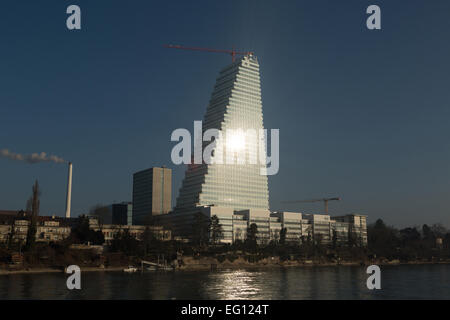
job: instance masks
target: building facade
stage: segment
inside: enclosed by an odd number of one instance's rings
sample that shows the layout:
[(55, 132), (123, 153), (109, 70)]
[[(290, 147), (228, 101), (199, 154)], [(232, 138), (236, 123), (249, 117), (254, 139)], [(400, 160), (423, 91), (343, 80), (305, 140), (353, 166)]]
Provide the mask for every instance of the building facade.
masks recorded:
[(132, 223), (134, 225), (141, 225), (148, 224), (153, 216), (166, 214), (171, 210), (172, 171), (171, 169), (163, 167), (154, 167), (149, 169), (134, 173), (133, 178)]
[(105, 244), (110, 244), (111, 242), (118, 234), (126, 231), (137, 240), (141, 241), (147, 228), (154, 238), (163, 241), (168, 241), (172, 239), (171, 231), (163, 228), (162, 226), (154, 226), (132, 225), (123, 225), (103, 224), (99, 225), (98, 220), (94, 218), (90, 218), (89, 222), (91, 230), (97, 231), (99, 230), (104, 234)]
[[(260, 134), (264, 128), (263, 121), (259, 65), (257, 58), (251, 54), (239, 59), (222, 69), (216, 81), (202, 124), (202, 134), (212, 129), (218, 131), (219, 135), (215, 140), (208, 160), (198, 164), (189, 165), (180, 189), (173, 214), (164, 219), (165, 223), (170, 224), (178, 234), (188, 235), (193, 221), (192, 215), (198, 211), (197, 207), (210, 206), (215, 206), (232, 210), (251, 210), (250, 215), (257, 210), (269, 211), (269, 201), (268, 182), (266, 172), (266, 161), (265, 136)], [(211, 142), (207, 141), (202, 143), (202, 155)], [(226, 230), (227, 234), (232, 231)]]
[(97, 208), (92, 212), (88, 215), (99, 219), (100, 223), (107, 224), (126, 225), (131, 224), (130, 219), (131, 221), (131, 216), (132, 204), (129, 202), (124, 202), (118, 203), (102, 207)]
[[(263, 118), (260, 83), (259, 64), (255, 56), (245, 56), (222, 70), (217, 78), (211, 98), (205, 114), (202, 127), (203, 133), (210, 129), (218, 129), (222, 136), (216, 142), (210, 164), (203, 163), (189, 166), (182, 184), (174, 211), (187, 211), (197, 206), (212, 205), (231, 208), (235, 210), (244, 210), (250, 208), (268, 210), (269, 206), (269, 201), (267, 175), (261, 174), (261, 167), (260, 163), (252, 164), (248, 161), (243, 164), (237, 162), (238, 153), (250, 157), (255, 156), (258, 151), (258, 142), (246, 135), (247, 129), (258, 131), (263, 128)], [(265, 152), (263, 156), (264, 166), (266, 157)], [(206, 142), (203, 149), (210, 143)], [(234, 161), (225, 161), (232, 158)]]
[(262, 245), (267, 244), (272, 241), (276, 242), (280, 240), (280, 232), (284, 227), (286, 230), (285, 243), (300, 244), (307, 242), (314, 243), (320, 245), (346, 245), (351, 244), (357, 246), (367, 246), (367, 235), (366, 216), (355, 214), (351, 214), (337, 217), (333, 217), (323, 214), (306, 214), (294, 212), (271, 212), (268, 210), (257, 210), (253, 209), (233, 211), (231, 208), (212, 206), (197, 207), (201, 213), (209, 219), (216, 215), (222, 227), (223, 235), (220, 241), (222, 243), (233, 243), (237, 240), (245, 241), (247, 235), (247, 231), (251, 224), (257, 225), (257, 242)]
[(353, 214), (354, 215), (337, 216), (332, 218), (335, 222), (335, 228), (341, 236), (341, 238), (338, 237), (338, 242), (340, 238), (341, 239), (345, 240), (345, 236), (347, 236), (346, 240), (350, 241), (357, 245), (367, 245), (368, 240), (367, 235), (367, 220), (366, 216)]
[[(38, 216), (36, 223), (36, 232), (35, 236), (36, 242), (57, 242), (66, 239), (71, 234), (71, 227), (66, 223), (66, 219), (56, 217)], [(30, 224), (30, 220), (23, 218), (12, 216), (11, 219), (0, 221), (0, 242), (6, 243), (10, 241), (14, 243), (26, 243), (28, 231)]]

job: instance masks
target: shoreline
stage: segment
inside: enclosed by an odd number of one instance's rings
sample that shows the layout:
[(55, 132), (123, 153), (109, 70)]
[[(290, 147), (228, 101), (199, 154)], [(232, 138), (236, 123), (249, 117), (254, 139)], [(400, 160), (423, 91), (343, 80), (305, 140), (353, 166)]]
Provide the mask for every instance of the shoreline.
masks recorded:
[[(393, 266), (416, 265), (429, 265), (450, 264), (450, 261), (437, 261), (433, 262), (419, 261), (415, 261), (411, 262), (398, 262), (368, 263), (362, 264), (361, 262), (327, 263), (310, 263), (264, 264), (230, 264), (232, 263), (217, 264), (213, 270), (210, 265), (200, 264), (189, 265), (166, 272), (220, 271), (227, 270), (252, 269), (280, 269), (298, 267), (304, 267), (308, 268), (315, 267), (338, 267), (342, 266), (346, 267), (353, 266), (368, 266), (371, 264), (382, 266)], [(42, 268), (32, 268), (12, 270), (0, 269), (0, 276), (6, 275), (25, 274), (38, 274), (61, 273), (65, 272), (60, 268), (44, 267)], [(123, 272), (123, 269), (129, 267), (128, 266), (106, 267), (108, 268), (94, 267), (81, 267), (81, 272)], [(149, 273), (153, 271), (145, 271)]]
[[(24, 269), (10, 270), (0, 269), (0, 276), (3, 275), (26, 274), (38, 274), (45, 273), (45, 274), (52, 273), (66, 273), (60, 268), (45, 267), (41, 268), (28, 268)], [(124, 267), (111, 267), (107, 268), (93, 267), (80, 267), (82, 273), (83, 272), (102, 272), (100, 271), (109, 272), (114, 271), (118, 272), (119, 271), (123, 271), (124, 268), (127, 268), (127, 266), (122, 266)]]

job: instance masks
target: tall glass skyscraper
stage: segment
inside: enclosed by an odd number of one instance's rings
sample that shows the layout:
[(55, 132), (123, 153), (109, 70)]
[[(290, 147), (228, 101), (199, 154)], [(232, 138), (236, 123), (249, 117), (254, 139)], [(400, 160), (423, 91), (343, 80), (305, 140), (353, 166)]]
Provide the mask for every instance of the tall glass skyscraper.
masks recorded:
[[(206, 206), (210, 205), (231, 208), (235, 210), (254, 209), (269, 210), (268, 179), (264, 173), (266, 165), (266, 159), (265, 138), (259, 139), (246, 133), (256, 132), (258, 135), (263, 128), (263, 119), (259, 67), (257, 58), (251, 54), (239, 59), (223, 69), (218, 76), (203, 122), (203, 133), (209, 129), (218, 129), (222, 135), (216, 142), (211, 164), (193, 164), (189, 165), (178, 196), (176, 206), (174, 211), (178, 213), (190, 212), (197, 206)], [(234, 164), (227, 163), (226, 158), (231, 154), (244, 154), (243, 163), (237, 163), (236, 158)], [(218, 163), (222, 153), (224, 163)], [(203, 150), (207, 145), (211, 142), (203, 142)], [(264, 147), (260, 153), (258, 143)], [(256, 162), (249, 159), (258, 159)]]

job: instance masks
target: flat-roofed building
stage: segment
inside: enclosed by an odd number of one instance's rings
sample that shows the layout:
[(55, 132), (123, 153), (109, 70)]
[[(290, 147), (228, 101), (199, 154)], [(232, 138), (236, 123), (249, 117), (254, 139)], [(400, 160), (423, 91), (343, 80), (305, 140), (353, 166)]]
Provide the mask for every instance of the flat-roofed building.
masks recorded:
[(348, 222), (344, 222), (332, 220), (331, 222), (332, 234), (332, 243), (336, 242), (334, 243), (337, 245), (347, 244), (349, 239), (349, 224)]
[(128, 232), (131, 236), (140, 241), (143, 240), (144, 233), (146, 232), (147, 228), (151, 235), (157, 239), (163, 241), (168, 241), (172, 239), (171, 231), (166, 229), (161, 226), (151, 225), (153, 226), (135, 225), (125, 225), (103, 224), (99, 224), (97, 218), (89, 218), (89, 225), (91, 230), (98, 231), (100, 230), (103, 233), (106, 245), (111, 243), (111, 242), (119, 233)]
[(172, 170), (165, 167), (155, 167), (134, 173), (133, 180), (132, 221), (133, 225), (142, 225), (150, 223), (153, 216), (163, 215), (169, 213), (171, 209), (172, 185)]
[[(223, 236), (220, 240), (221, 243), (232, 243), (237, 240), (246, 241), (248, 228), (254, 223), (257, 227), (257, 242), (260, 244), (266, 244), (272, 241), (276, 242), (280, 240), (280, 232), (284, 227), (286, 230), (286, 235), (285, 242), (299, 245), (307, 241), (313, 241), (317, 244), (324, 245), (329, 245), (334, 244), (334, 238), (337, 244), (345, 245), (349, 243), (350, 239), (349, 234), (354, 236), (356, 240), (354, 245), (363, 246), (367, 246), (367, 232), (365, 216), (359, 215), (349, 215), (337, 217), (333, 217), (323, 214), (308, 214), (296, 212), (274, 212), (270, 213), (269, 210), (256, 209), (240, 210), (233, 210), (232, 208), (216, 206), (198, 206), (197, 210), (209, 219), (216, 215), (222, 227)], [(186, 220), (187, 215), (180, 215), (180, 219), (186, 224), (177, 223), (178, 226), (183, 225), (186, 230), (192, 229), (195, 222), (194, 218), (190, 220)]]
[(317, 244), (324, 244), (326, 245), (331, 243), (332, 236), (331, 225), (331, 220), (329, 215), (319, 214), (304, 214), (304, 218), (310, 221), (312, 231), (312, 235), (314, 240)]
[(217, 216), (222, 227), (222, 231), (223, 235), (221, 241), (223, 243), (233, 243), (233, 210), (232, 208), (212, 206), (204, 206), (199, 208), (201, 213), (210, 220), (213, 216)]
[(121, 203), (117, 203), (101, 207), (98, 207), (89, 214), (89, 216), (97, 218), (100, 222), (102, 224), (128, 225), (131, 217), (130, 218), (131, 213), (130, 210), (132, 210), (132, 206), (130, 202), (123, 202)]
[(282, 228), (286, 228), (286, 242), (293, 243), (299, 243), (301, 239), (302, 235), (302, 213), (292, 212), (276, 212), (271, 215), (278, 217), (281, 224)]
[(281, 231), (283, 227), (283, 225), (279, 218), (280, 217), (275, 216), (272, 214), (270, 214), (269, 220), (269, 224), (270, 240), (273, 241), (278, 242), (280, 239)]
[(361, 246), (367, 246), (368, 241), (367, 240), (367, 216), (358, 214), (350, 214), (342, 216), (336, 216), (332, 218), (334, 220), (338, 222), (348, 223), (348, 235), (349, 233), (348, 239), (354, 243), (354, 245)]
[(261, 244), (267, 244), (271, 240), (270, 235), (271, 235), (270, 228), (270, 211), (263, 209), (248, 209), (246, 210), (240, 210), (235, 212), (236, 215), (243, 215), (247, 222), (249, 228), (251, 224), (255, 224), (257, 227), (257, 242)]

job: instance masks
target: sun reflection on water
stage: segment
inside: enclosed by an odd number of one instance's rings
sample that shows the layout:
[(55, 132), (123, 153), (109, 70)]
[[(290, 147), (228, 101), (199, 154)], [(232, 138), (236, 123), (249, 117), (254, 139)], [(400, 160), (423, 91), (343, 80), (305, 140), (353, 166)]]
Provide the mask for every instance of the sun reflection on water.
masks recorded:
[(244, 270), (234, 270), (236, 271), (231, 271), (212, 273), (208, 276), (207, 286), (204, 289), (208, 296), (215, 297), (215, 299), (233, 300), (246, 299), (270, 299), (270, 295), (266, 297), (266, 286), (262, 280), (263, 278), (261, 272), (248, 271)]

